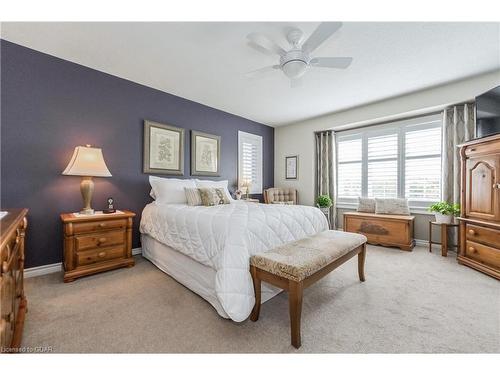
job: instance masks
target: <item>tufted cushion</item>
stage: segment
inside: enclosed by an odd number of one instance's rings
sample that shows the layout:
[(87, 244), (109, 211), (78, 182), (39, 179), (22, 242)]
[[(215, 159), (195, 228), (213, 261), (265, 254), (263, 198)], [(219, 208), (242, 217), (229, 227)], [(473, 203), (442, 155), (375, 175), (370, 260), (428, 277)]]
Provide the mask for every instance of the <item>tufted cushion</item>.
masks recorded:
[(267, 252), (252, 256), (250, 259), (250, 264), (258, 268), (279, 276), (296, 281), (300, 281), (310, 276), (324, 267), (367, 241), (365, 236), (355, 233), (331, 230), (318, 233), (318, 234), (295, 241), (275, 248)]
[(293, 204), (298, 204), (297, 193), (297, 189), (287, 188), (270, 188), (265, 191), (265, 195), (266, 203), (285, 202), (293, 202)]

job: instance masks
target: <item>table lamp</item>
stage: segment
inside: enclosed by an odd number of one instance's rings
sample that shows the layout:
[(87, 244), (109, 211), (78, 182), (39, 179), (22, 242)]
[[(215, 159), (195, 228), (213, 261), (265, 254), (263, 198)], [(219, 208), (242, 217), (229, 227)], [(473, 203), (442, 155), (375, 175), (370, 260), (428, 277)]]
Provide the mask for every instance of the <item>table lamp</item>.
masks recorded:
[(94, 148), (89, 145), (84, 146), (76, 146), (73, 155), (68, 165), (62, 174), (65, 175), (71, 175), (82, 176), (80, 188), (84, 203), (84, 207), (80, 212), (80, 214), (92, 215), (94, 211), (91, 207), (91, 201), (94, 188), (94, 183), (91, 177), (110, 177), (112, 176), (105, 163), (101, 148)]
[(246, 199), (250, 198), (249, 197), (249, 195), (250, 187), (252, 183), (251, 179), (245, 178), (242, 183), (242, 187), (245, 187), (246, 189)]

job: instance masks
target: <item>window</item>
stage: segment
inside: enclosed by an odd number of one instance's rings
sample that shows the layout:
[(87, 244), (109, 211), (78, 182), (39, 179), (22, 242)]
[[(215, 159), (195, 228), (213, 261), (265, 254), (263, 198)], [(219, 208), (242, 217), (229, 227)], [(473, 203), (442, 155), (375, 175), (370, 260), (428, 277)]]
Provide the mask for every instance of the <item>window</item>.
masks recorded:
[(396, 198), (398, 194), (398, 172), (397, 168), (398, 144), (398, 138), (397, 133), (391, 133), (393, 134), (371, 137), (367, 139), (367, 188), (369, 197), (392, 198)]
[(356, 197), (361, 195), (361, 175), (362, 157), (361, 138), (339, 142), (338, 147), (338, 174), (343, 177), (338, 182), (338, 195), (345, 197)]
[(339, 204), (356, 203), (359, 196), (390, 198), (403, 197), (408, 199), (411, 207), (427, 207), (430, 203), (439, 201), (441, 196), (441, 115), (432, 115), (370, 127), (360, 130), (346, 131), (337, 133), (337, 200)]
[(241, 187), (244, 181), (251, 181), (249, 194), (261, 194), (263, 189), (263, 156), (262, 137), (254, 134), (238, 131), (238, 185)]

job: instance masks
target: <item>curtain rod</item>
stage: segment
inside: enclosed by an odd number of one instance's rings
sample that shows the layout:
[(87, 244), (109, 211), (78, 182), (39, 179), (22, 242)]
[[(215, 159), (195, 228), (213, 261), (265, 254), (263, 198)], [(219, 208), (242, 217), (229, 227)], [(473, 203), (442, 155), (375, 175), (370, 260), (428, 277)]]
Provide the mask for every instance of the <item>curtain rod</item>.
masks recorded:
[(315, 134), (320, 133), (326, 131), (332, 131), (336, 133), (369, 127), (374, 126), (393, 123), (396, 122), (414, 119), (415, 118), (434, 115), (442, 113), (443, 111), (453, 107), (457, 105), (474, 103), (476, 101), (471, 101), (462, 102), (450, 105), (445, 107), (441, 110), (429, 112), (425, 112), (419, 115), (407, 116), (399, 117), (391, 120), (383, 121), (383, 120), (371, 123), (355, 126), (340, 130), (328, 129), (314, 131)]

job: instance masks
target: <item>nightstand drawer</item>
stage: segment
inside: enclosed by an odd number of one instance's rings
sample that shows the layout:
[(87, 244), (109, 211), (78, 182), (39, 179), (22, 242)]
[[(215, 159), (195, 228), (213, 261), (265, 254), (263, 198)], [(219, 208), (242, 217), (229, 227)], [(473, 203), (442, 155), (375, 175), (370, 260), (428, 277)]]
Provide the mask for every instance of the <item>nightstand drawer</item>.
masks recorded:
[(127, 219), (122, 219), (120, 220), (106, 220), (89, 222), (75, 223), (73, 225), (73, 232), (76, 234), (92, 232), (110, 229), (116, 229), (125, 228), (127, 224)]
[(82, 266), (96, 263), (118, 258), (122, 258), (125, 254), (125, 250), (123, 246), (119, 246), (117, 247), (112, 247), (100, 249), (95, 249), (86, 251), (78, 252), (77, 255), (77, 265)]
[(500, 249), (484, 245), (470, 241), (466, 241), (466, 246), (465, 253), (466, 257), (467, 257), (485, 264), (496, 267), (500, 267)]
[(91, 235), (87, 235), (75, 236), (76, 246), (76, 251), (80, 251), (90, 249), (114, 245), (123, 244), (125, 241), (126, 232), (122, 230), (117, 231), (105, 231)]

